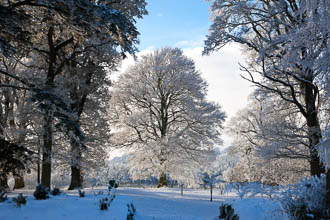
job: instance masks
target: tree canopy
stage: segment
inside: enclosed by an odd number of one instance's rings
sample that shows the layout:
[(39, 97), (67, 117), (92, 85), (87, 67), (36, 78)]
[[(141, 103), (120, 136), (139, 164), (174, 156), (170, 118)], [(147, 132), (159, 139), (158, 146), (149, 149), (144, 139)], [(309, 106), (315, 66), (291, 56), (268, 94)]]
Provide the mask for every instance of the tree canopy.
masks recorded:
[(163, 48), (143, 56), (123, 74), (119, 78), (113, 88), (109, 114), (114, 127), (113, 142), (117, 147), (127, 147), (135, 152), (131, 162), (135, 162), (139, 170), (150, 171), (164, 175), (168, 172), (173, 163), (178, 165), (182, 160), (199, 161), (213, 149), (214, 145), (221, 143), (220, 136), (225, 116), (219, 105), (206, 100), (207, 84), (202, 78), (200, 73), (195, 69), (194, 62), (183, 54), (182, 50), (175, 48)]

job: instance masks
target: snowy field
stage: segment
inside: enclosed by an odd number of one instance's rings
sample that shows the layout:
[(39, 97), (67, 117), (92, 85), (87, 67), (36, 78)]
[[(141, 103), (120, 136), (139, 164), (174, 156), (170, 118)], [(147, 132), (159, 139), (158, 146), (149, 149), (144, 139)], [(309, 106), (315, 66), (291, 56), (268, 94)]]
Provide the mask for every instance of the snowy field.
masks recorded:
[[(99, 210), (99, 200), (105, 197), (107, 192), (105, 188), (101, 188), (94, 190), (90, 189), (86, 190), (86, 197), (80, 198), (77, 192), (67, 191), (63, 194), (46, 200), (35, 200), (33, 196), (33, 191), (16, 191), (8, 194), (9, 199), (6, 202), (0, 203), (0, 220), (85, 220), (125, 220), (127, 213), (127, 204), (133, 203), (137, 211), (134, 220), (215, 220), (219, 213), (219, 206), (224, 202), (232, 204), (236, 212), (239, 216), (241, 220), (257, 220), (282, 219), (279, 214), (279, 209), (273, 201), (265, 198), (253, 198), (241, 199), (232, 194), (219, 195), (218, 191), (214, 192), (214, 202), (209, 202), (209, 190), (185, 190), (183, 196), (180, 195), (180, 190), (167, 188), (158, 189), (152, 188), (118, 188), (116, 191), (116, 197), (108, 210), (104, 211)], [(16, 196), (21, 192), (27, 197), (27, 204), (18, 209), (11, 198)], [(98, 195), (99, 190), (105, 193), (102, 195)]]

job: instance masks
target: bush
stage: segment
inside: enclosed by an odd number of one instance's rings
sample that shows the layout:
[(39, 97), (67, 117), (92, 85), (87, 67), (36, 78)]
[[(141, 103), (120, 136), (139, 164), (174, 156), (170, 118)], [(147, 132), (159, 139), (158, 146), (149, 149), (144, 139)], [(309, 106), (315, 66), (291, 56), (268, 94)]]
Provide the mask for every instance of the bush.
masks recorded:
[(134, 216), (136, 212), (136, 210), (133, 204), (134, 203), (129, 203), (131, 204), (127, 204), (128, 210), (127, 216), (127, 220), (134, 220)]
[(78, 192), (80, 197), (85, 197), (85, 192), (84, 191), (79, 189)]
[(21, 194), (23, 193), (20, 193), (18, 197), (12, 199), (16, 204), (17, 207), (21, 207), (21, 205), (25, 205), (27, 201), (26, 202), (26, 197)]
[(38, 200), (44, 200), (48, 198), (49, 198), (49, 189), (46, 187), (40, 184), (38, 185), (37, 185), (33, 195), (34, 195), (35, 199)]
[(8, 199), (5, 191), (0, 189), (0, 202), (3, 202), (7, 200)]
[(115, 195), (110, 195), (109, 197), (103, 198), (99, 200), (99, 206), (100, 210), (107, 210), (110, 206), (112, 202), (115, 198)]
[(56, 196), (61, 194), (61, 193), (60, 189), (55, 186), (54, 187), (52, 191), (51, 189), (51, 193), (50, 191), (51, 195)]
[(239, 217), (234, 212), (234, 210), (231, 205), (227, 204), (222, 204), (219, 209), (220, 211), (220, 215), (218, 217), (219, 219), (232, 220), (239, 220)]
[(285, 213), (289, 219), (304, 219), (308, 220), (321, 219), (330, 219), (330, 211), (326, 203), (326, 190), (325, 186), (326, 184), (325, 175), (323, 175), (319, 178), (314, 176), (310, 179), (306, 179), (300, 180), (297, 184), (291, 185), (283, 189), (283, 190), (279, 196), (278, 199)]
[(245, 197), (253, 197), (257, 195), (261, 195), (261, 196), (265, 195), (271, 198), (276, 195), (277, 192), (279, 187), (260, 183), (261, 182), (235, 182), (230, 184), (226, 184), (225, 191), (229, 192), (234, 190), (238, 195), (241, 199)]
[(118, 182), (117, 184), (116, 180), (109, 180), (109, 186), (108, 187), (109, 191), (113, 188), (118, 188)]
[(102, 198), (99, 202), (99, 206), (100, 210), (107, 210), (108, 208), (108, 198)]

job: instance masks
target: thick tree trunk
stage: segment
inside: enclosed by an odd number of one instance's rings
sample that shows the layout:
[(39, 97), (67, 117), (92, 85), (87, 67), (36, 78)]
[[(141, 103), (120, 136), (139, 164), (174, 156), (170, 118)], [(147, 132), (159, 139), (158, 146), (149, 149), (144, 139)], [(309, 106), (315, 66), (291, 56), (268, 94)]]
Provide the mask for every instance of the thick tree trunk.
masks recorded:
[(21, 189), (25, 187), (25, 184), (23, 176), (19, 175), (14, 175), (15, 185), (14, 184), (14, 189)]
[(42, 163), (41, 183), (43, 185), (50, 188), (51, 182), (51, 162), (52, 142), (52, 116), (45, 115), (44, 134), (43, 152)]
[(40, 161), (41, 163), (40, 156), (40, 152), (41, 154), (40, 150), (40, 146), (39, 144), (38, 153), (37, 168), (37, 183), (40, 184), (41, 180), (41, 171), (40, 173), (41, 169), (41, 166)]
[(68, 189), (69, 190), (73, 190), (78, 188), (82, 188), (82, 184), (83, 180), (81, 173), (81, 171), (80, 167), (71, 166), (71, 180), (70, 185)]
[(308, 117), (307, 121), (309, 140), (310, 157), (310, 161), (311, 175), (314, 176), (318, 176), (318, 177), (323, 173), (325, 173), (325, 169), (321, 162), (317, 152), (316, 145), (320, 143), (321, 137), (321, 129), (318, 121), (318, 117), (312, 114), (307, 116)]
[[(316, 98), (317, 96), (316, 91), (311, 84), (305, 84), (305, 95), (306, 113), (306, 117), (308, 129), (309, 140), (310, 144), (309, 145), (311, 157), (310, 163), (311, 169), (311, 176), (319, 176), (323, 173), (325, 173), (325, 167), (321, 162), (316, 148), (317, 144), (319, 144), (322, 137), (321, 130), (318, 118), (318, 112), (316, 106)], [(330, 171), (328, 170), (326, 174), (326, 189), (327, 191), (326, 196), (326, 200), (329, 207), (330, 207)]]
[(304, 84), (305, 92), (305, 102), (306, 114), (305, 116), (307, 124), (308, 130), (309, 141), (310, 157), (311, 175), (314, 176), (319, 176), (322, 174), (320, 173), (325, 173), (325, 171), (324, 167), (321, 163), (316, 148), (315, 148), (317, 144), (319, 144), (322, 137), (321, 132), (321, 130), (318, 117), (318, 111), (316, 106), (318, 91), (314, 88), (312, 84), (313, 81), (311, 77), (307, 77), (307, 80), (311, 82), (311, 83), (306, 83)]
[(326, 199), (328, 207), (329, 209), (330, 207), (330, 169), (327, 170), (326, 179), (326, 191), (327, 189)]
[(0, 175), (0, 190), (1, 188), (4, 189), (8, 189), (9, 187), (7, 181), (8, 183), (8, 179), (6, 175)]
[(165, 172), (162, 172), (160, 176), (159, 182), (157, 187), (159, 188), (165, 186), (167, 186), (167, 177)]
[(83, 181), (81, 173), (81, 169), (80, 165), (81, 161), (81, 152), (79, 144), (75, 142), (72, 142), (71, 145), (72, 156), (71, 175), (71, 182), (69, 187), (68, 190), (72, 190), (78, 188), (82, 188), (82, 183)]

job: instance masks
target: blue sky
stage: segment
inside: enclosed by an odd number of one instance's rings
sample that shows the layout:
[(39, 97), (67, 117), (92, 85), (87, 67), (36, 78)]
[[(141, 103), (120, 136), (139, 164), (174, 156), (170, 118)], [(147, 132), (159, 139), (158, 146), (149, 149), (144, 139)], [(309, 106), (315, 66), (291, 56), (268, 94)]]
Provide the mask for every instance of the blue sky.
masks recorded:
[(141, 50), (152, 47), (154, 48), (158, 48), (166, 46), (177, 46), (182, 48), (197, 44), (201, 45), (206, 34), (207, 34), (210, 23), (209, 18), (209, 4), (204, 0), (147, 0), (148, 4), (147, 9), (150, 13), (142, 19), (138, 20), (137, 25), (138, 30), (140, 33), (140, 45), (137, 47)]

